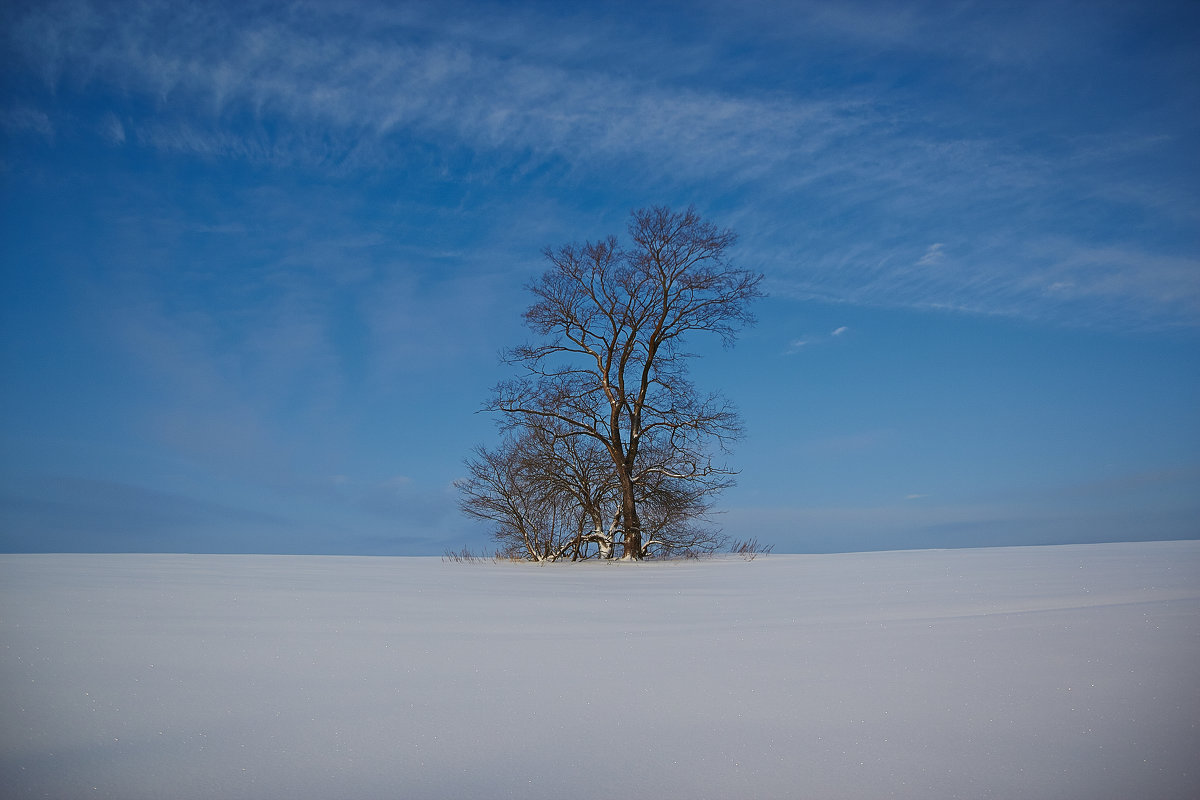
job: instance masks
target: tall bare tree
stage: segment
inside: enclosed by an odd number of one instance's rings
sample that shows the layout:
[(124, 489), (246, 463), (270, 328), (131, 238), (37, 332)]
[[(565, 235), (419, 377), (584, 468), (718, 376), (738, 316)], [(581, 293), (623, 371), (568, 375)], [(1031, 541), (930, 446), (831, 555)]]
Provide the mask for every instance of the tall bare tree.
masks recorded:
[[(545, 251), (550, 268), (529, 287), (537, 300), (524, 314), (527, 325), (544, 340), (505, 351), (505, 361), (522, 369), (522, 375), (498, 385), (488, 408), (505, 414), (505, 428), (535, 433), (551, 446), (581, 438), (606, 453), (619, 497), (619, 509), (614, 515), (624, 559), (641, 559), (655, 546), (667, 551), (695, 532), (689, 521), (708, 508), (706, 496), (728, 484), (731, 472), (713, 460), (713, 446), (721, 450), (742, 431), (737, 413), (719, 393), (700, 394), (688, 379), (685, 340), (693, 333), (713, 333), (730, 346), (740, 328), (754, 321), (748, 305), (760, 296), (761, 275), (733, 266), (726, 257), (737, 236), (705, 221), (692, 208), (679, 212), (659, 207), (633, 211), (628, 228), (631, 244), (621, 247), (616, 237)], [(594, 532), (600, 537), (603, 517), (593, 517)], [(653, 519), (649, 538), (645, 522)]]

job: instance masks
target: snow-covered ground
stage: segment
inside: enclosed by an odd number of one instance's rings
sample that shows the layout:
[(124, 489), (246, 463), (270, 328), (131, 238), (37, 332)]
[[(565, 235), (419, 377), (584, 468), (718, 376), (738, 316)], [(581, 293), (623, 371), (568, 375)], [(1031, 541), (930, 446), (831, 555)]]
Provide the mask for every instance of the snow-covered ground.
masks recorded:
[(1194, 798), (1200, 795), (1200, 541), (1055, 547), (767, 557), (756, 560), (571, 566), (452, 565), (437, 559), (170, 555), (0, 555), (0, 794), (7, 798), (793, 798)]

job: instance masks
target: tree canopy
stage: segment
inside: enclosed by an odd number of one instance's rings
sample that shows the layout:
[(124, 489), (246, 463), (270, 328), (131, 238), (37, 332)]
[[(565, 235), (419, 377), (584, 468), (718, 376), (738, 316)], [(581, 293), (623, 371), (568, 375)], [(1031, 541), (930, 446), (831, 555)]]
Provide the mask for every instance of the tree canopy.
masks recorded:
[(686, 341), (694, 334), (715, 333), (728, 347), (741, 328), (754, 322), (749, 305), (761, 295), (762, 275), (734, 266), (727, 257), (737, 235), (702, 219), (692, 207), (682, 212), (656, 207), (633, 211), (628, 227), (629, 241), (624, 245), (615, 237), (545, 250), (549, 268), (528, 287), (536, 299), (523, 316), (538, 341), (505, 350), (502, 358), (519, 373), (496, 386), (486, 409), (500, 413), (505, 439), (494, 452), (481, 447), (467, 463), (471, 477), (459, 482), (464, 512), (496, 524), (495, 534), (508, 553), (538, 560), (620, 556), (627, 559), (716, 548), (721, 536), (703, 521), (714, 493), (731, 484), (733, 472), (714, 458), (742, 433), (738, 413), (719, 392), (701, 393), (688, 378)]

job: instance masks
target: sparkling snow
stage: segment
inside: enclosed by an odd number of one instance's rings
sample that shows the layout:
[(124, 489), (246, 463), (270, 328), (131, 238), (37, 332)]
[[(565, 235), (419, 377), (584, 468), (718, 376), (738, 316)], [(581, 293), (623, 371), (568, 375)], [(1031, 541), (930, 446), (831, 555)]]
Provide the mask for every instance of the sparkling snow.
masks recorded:
[(1200, 541), (806, 556), (698, 562), (534, 566), (442, 563), (439, 559), (172, 555), (0, 555), (0, 795), (9, 798), (735, 798), (1195, 798), (1200, 792)]

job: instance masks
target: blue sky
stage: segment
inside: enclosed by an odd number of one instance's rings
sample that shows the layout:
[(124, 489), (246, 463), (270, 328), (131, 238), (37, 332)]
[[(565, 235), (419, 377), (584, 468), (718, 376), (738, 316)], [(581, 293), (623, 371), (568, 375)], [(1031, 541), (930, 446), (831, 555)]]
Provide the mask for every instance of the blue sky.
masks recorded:
[(734, 453), (740, 483), (719, 501), (725, 530), (799, 552), (1200, 537), (1200, 47), (1200, 7), (1193, 3), (1016, 2), (1012, 3), (287, 3), (81, 2), (5, 3), (0, 67), (3, 291), (0, 295), (0, 550), (429, 554), (486, 543), (486, 532), (459, 514), (452, 485), (471, 446), (496, 440), (492, 420), (477, 411), (503, 371), (496, 352), (527, 338), (519, 320), (544, 247), (622, 232), (629, 210), (649, 204), (688, 206), (740, 234), (735, 261), (767, 275), (758, 324), (731, 350), (698, 340), (697, 383), (721, 390), (741, 407), (749, 434)]

